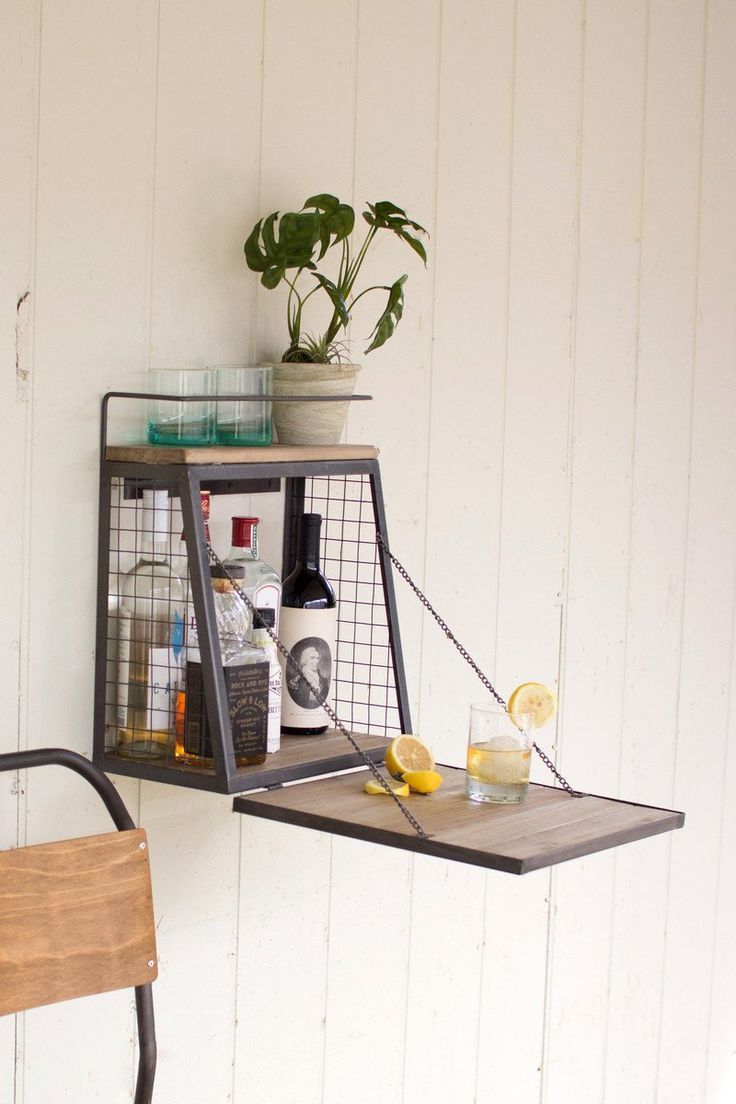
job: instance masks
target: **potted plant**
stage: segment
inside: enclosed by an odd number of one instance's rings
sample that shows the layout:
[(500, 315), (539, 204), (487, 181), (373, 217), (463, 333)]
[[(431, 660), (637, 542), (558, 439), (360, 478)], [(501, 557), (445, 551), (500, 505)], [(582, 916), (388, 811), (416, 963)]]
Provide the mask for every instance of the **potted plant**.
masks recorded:
[[(279, 364), (274, 365), (274, 395), (351, 395), (359, 366), (344, 362), (346, 343), (341, 337), (350, 322), (355, 303), (372, 292), (388, 293), (371, 334), (365, 355), (380, 347), (391, 337), (403, 314), (405, 274), (389, 285), (379, 284), (358, 289), (357, 280), (371, 245), (380, 231), (388, 231), (407, 244), (426, 264), (426, 250), (418, 236), (427, 233), (419, 224), (409, 219), (405, 211), (387, 200), (368, 205), (362, 216), (369, 229), (358, 246), (354, 243), (355, 215), (353, 208), (328, 193), (309, 197), (299, 212), (273, 213), (257, 222), (244, 244), (246, 263), (251, 270), (260, 273), (263, 286), (273, 291), (283, 282), (288, 286), (287, 305), (288, 345)], [(347, 415), (347, 402), (274, 402), (274, 422), (280, 443), (305, 444), (337, 444)], [(318, 293), (329, 301), (330, 315), (324, 330), (316, 334), (306, 329), (305, 308), (309, 300)], [(330, 277), (317, 267), (333, 249), (337, 251), (338, 263), (330, 268)]]

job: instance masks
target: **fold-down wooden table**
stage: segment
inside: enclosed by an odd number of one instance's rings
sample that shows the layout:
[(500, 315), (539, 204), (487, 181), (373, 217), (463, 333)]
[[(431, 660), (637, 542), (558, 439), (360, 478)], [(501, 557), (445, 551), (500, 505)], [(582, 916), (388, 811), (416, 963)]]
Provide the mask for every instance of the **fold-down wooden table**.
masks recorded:
[(369, 772), (365, 770), (236, 797), (233, 808), (238, 812), (516, 874), (521, 874), (678, 828), (684, 823), (684, 813), (596, 796), (570, 797), (564, 790), (531, 784), (526, 802), (513, 806), (469, 802), (464, 793), (464, 771), (450, 767), (440, 767), (445, 783), (430, 796), (414, 795), (403, 799), (429, 836), (421, 839), (389, 796), (367, 796), (362, 789)]

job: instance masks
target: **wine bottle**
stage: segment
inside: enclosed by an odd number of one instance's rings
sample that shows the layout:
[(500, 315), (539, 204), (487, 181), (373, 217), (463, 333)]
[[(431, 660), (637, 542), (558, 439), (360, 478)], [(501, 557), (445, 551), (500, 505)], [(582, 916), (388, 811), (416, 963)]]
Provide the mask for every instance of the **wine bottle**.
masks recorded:
[(142, 527), (136, 532), (141, 545), (139, 560), (124, 578), (118, 623), (118, 661), (117, 738), (119, 754), (133, 758), (153, 759), (166, 756), (174, 750), (174, 703), (180, 677), (180, 666), (183, 650), (184, 593), (181, 581), (173, 570), (168, 554), (168, 526), (169, 502), (166, 490), (143, 489)]
[(269, 608), (274, 610), (274, 631), (278, 636), (279, 626), (279, 617), (282, 587), (280, 577), (274, 569), (258, 558), (258, 517), (232, 517), (232, 545), (224, 566), (239, 565), (244, 569), (244, 590), (255, 608)]
[(328, 716), (319, 701), (329, 696), (334, 669), (337, 611), (334, 589), (320, 569), (320, 534), (322, 517), (318, 514), (305, 513), (300, 518), (297, 559), (294, 569), (283, 582), (280, 639), (292, 655), (294, 663), (287, 663), (283, 656), (279, 655), (283, 673), (283, 687), (281, 731), (286, 734), (312, 735), (324, 732), (328, 726)]

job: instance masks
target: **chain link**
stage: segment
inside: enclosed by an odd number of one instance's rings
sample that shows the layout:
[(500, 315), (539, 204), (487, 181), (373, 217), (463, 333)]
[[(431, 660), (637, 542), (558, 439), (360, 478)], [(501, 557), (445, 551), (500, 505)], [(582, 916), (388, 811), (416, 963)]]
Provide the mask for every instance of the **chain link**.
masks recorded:
[[(428, 838), (428, 834), (419, 822), (394, 791), (378, 769), (376, 765), (358, 744), (351, 733), (342, 723), (324, 696), (310, 686), (311, 694), (315, 696), (334, 726), (345, 736), (381, 786), (396, 803), (404, 816), (420, 838)], [(231, 576), (226, 564), (222, 562), (210, 544), (206, 543), (209, 560), (223, 570), (239, 596), (254, 617), (258, 614), (254, 604), (235, 579)], [(278, 650), (285, 658), (287, 666), (301, 681), (305, 678), (290, 652), (268, 625), (262, 624), (266, 631)]]
[[(500, 706), (507, 711), (507, 704), (488, 678), (455, 636), (447, 624), (437, 612), (424, 594), (414, 582), (404, 567), (390, 551), (381, 533), (376, 531), (376, 540), (399, 574), (408, 584), (424, 607), (432, 616), (444, 634), (453, 644)], [(569, 795), (573, 797), (583, 797), (582, 793), (574, 790), (557, 768), (549, 756), (541, 749), (537, 743), (533, 741), (533, 746), (542, 761)]]

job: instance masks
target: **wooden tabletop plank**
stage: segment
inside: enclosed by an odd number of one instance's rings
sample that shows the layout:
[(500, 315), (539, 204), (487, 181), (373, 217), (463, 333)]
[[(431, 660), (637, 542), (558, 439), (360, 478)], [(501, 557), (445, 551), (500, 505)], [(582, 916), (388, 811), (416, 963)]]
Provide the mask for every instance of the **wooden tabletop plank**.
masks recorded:
[(364, 795), (362, 787), (368, 775), (365, 771), (293, 785), (266, 793), (261, 792), (234, 799), (235, 811), (472, 864), (520, 874), (683, 826), (684, 813), (590, 795), (574, 799), (563, 790), (532, 784), (526, 801), (513, 806), (469, 802), (464, 793), (465, 771), (442, 766), (443, 786), (431, 796), (412, 795), (404, 801), (430, 837), (422, 840), (389, 797)]
[(369, 445), (345, 444), (330, 446), (292, 446), (275, 444), (267, 447), (225, 447), (221, 446), (203, 447), (151, 446), (147, 445), (131, 446), (106, 446), (106, 457), (107, 461), (156, 465), (182, 464), (204, 465), (250, 463), (304, 462), (366, 460), (376, 459), (379, 453), (377, 448)]

